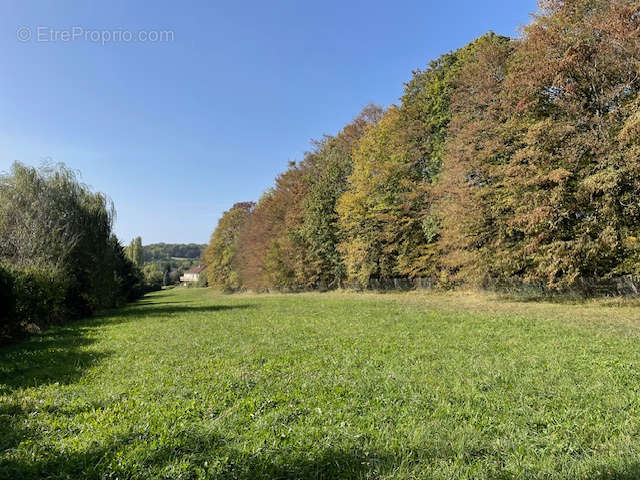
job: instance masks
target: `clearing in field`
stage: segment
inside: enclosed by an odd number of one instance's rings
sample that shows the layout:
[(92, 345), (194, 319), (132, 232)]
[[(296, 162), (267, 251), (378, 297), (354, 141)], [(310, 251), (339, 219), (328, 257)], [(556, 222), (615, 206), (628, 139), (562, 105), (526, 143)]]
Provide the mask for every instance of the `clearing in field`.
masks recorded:
[(569, 305), (506, 302), (492, 297), (466, 294), (330, 294), (222, 296), (206, 289), (174, 289), (153, 294), (134, 305), (70, 326), (51, 330), (34, 339), (0, 350), (0, 478), (396, 478), (638, 478), (640, 474), (640, 331), (637, 307), (597, 303)]

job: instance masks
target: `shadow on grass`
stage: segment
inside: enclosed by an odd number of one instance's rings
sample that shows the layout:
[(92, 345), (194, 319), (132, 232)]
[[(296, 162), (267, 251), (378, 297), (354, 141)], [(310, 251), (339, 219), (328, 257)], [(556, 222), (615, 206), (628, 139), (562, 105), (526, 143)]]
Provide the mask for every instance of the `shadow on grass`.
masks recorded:
[(171, 302), (166, 303), (136, 304), (118, 311), (119, 321), (126, 321), (143, 317), (157, 317), (186, 314), (199, 313), (213, 313), (234, 310), (255, 308), (255, 305), (249, 304), (223, 305), (191, 306), (189, 302), (184, 305), (176, 305)]
[[(52, 384), (70, 384), (76, 382), (86, 370), (110, 355), (110, 352), (90, 350), (86, 348), (95, 341), (88, 336), (90, 328), (76, 324), (70, 326), (53, 328), (40, 335), (15, 344), (0, 348), (0, 395), (7, 395), (6, 399), (0, 400), (0, 454), (17, 446), (26, 439), (34, 441), (41, 435), (40, 431), (32, 431), (27, 425), (33, 407), (28, 406), (18, 398), (8, 395), (17, 390)], [(0, 472), (0, 478), (11, 478), (4, 477)]]
[[(63, 452), (50, 457), (48, 452), (42, 461), (33, 458), (41, 458), (41, 452), (27, 461), (11, 460), (11, 452), (25, 440), (36, 443), (43, 434), (39, 429), (30, 426), (29, 419), (35, 407), (9, 396), (13, 391), (53, 384), (67, 385), (77, 382), (88, 369), (112, 355), (110, 351), (87, 348), (96, 342), (91, 333), (104, 326), (116, 325), (142, 318), (191, 313), (210, 313), (235, 309), (250, 308), (252, 305), (224, 305), (200, 306), (174, 305), (179, 302), (149, 303), (143, 302), (99, 314), (92, 318), (82, 320), (63, 327), (54, 327), (37, 336), (0, 348), (0, 395), (8, 395), (0, 403), (0, 458), (0, 478), (40, 478), (44, 475), (48, 477), (57, 478), (56, 472), (60, 472), (60, 476), (67, 478), (62, 472), (75, 472), (72, 478), (85, 478), (85, 472), (90, 472), (95, 463), (117, 451), (122, 446), (119, 442), (108, 447), (84, 452), (76, 458)], [(102, 478), (95, 473), (94, 478)], [(68, 415), (72, 413), (59, 412)]]
[(244, 480), (255, 479), (325, 479), (377, 478), (390, 471), (400, 462), (395, 456), (352, 449), (326, 448), (311, 452), (267, 449), (256, 452), (238, 451), (226, 438), (213, 434), (202, 434), (191, 431), (176, 433), (158, 448), (156, 439), (152, 438), (146, 443), (140, 440), (146, 434), (130, 433), (103, 444), (94, 443), (81, 451), (60, 451), (50, 450), (39, 456), (34, 457), (24, 453), (6, 456), (0, 460), (0, 478), (36, 479), (41, 478), (78, 478), (93, 479), (116, 478), (207, 478)]
[(634, 461), (620, 465), (619, 464), (613, 465), (604, 465), (596, 467), (586, 474), (583, 478), (605, 480), (636, 480), (640, 478), (640, 462), (635, 461)]
[(181, 304), (190, 303), (192, 302), (184, 301), (173, 301), (157, 302), (145, 300), (139, 300), (130, 306), (135, 307), (147, 305), (160, 305), (177, 304)]
[(75, 322), (65, 327), (54, 327), (42, 334), (11, 345), (0, 347), (0, 394), (19, 388), (37, 387), (41, 385), (55, 383), (67, 384), (73, 382), (81, 376), (84, 371), (110, 355), (110, 352), (90, 350), (86, 348), (96, 341), (89, 336), (91, 331), (104, 326), (125, 323), (141, 318), (166, 316), (195, 313), (212, 313), (230, 310), (254, 308), (248, 304), (199, 306), (179, 305), (169, 304), (133, 304), (116, 310), (104, 312), (91, 318)]
[(95, 341), (87, 336), (90, 328), (75, 324), (68, 327), (54, 328), (39, 336), (33, 337), (17, 344), (0, 348), (0, 394), (19, 388), (37, 387), (42, 385), (54, 383), (67, 384), (74, 382), (89, 368), (111, 354), (109, 352), (89, 350), (85, 348)]
[[(162, 440), (156, 435), (145, 432), (129, 432), (102, 442), (97, 441), (83, 445), (80, 449), (58, 449), (52, 445), (36, 454), (29, 449), (0, 452), (0, 478), (13, 478), (25, 480), (43, 478), (59, 479), (78, 478), (88, 479), (127, 478), (131, 479), (144, 478), (207, 478), (245, 480), (290, 479), (349, 479), (382, 478), (393, 475), (402, 466), (408, 479), (438, 461), (455, 459), (455, 452), (424, 449), (411, 451), (410, 458), (399, 453), (360, 449), (356, 446), (319, 447), (310, 452), (285, 446), (246, 451), (235, 447), (232, 440), (213, 433), (203, 433), (189, 429), (175, 432), (168, 438), (162, 434)], [(580, 478), (607, 480), (631, 480), (640, 478), (640, 463), (635, 460), (628, 463), (598, 466), (582, 474)], [(484, 478), (495, 480), (522, 478), (511, 471), (493, 467), (485, 472)], [(532, 477), (540, 478), (550, 472), (538, 472), (529, 470)], [(558, 478), (574, 478), (556, 471)]]
[(110, 355), (110, 352), (90, 350), (86, 348), (96, 341), (89, 336), (92, 330), (107, 325), (115, 325), (149, 317), (159, 317), (195, 313), (212, 313), (230, 310), (251, 308), (255, 306), (246, 304), (232, 305), (191, 306), (165, 305), (161, 304), (147, 305), (134, 304), (120, 309), (100, 314), (92, 318), (73, 323), (66, 327), (55, 327), (42, 334), (12, 345), (0, 347), (0, 395), (19, 388), (37, 387), (42, 385), (55, 383), (68, 384), (78, 379), (84, 371)]

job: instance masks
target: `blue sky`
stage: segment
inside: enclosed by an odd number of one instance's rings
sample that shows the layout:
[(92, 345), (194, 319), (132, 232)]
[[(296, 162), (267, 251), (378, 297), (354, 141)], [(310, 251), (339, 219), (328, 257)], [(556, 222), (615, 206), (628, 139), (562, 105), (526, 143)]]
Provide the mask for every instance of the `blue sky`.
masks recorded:
[(115, 228), (123, 243), (140, 234), (145, 242), (206, 242), (220, 215), (236, 201), (257, 200), (289, 162), (301, 158), (311, 139), (335, 133), (370, 101), (386, 106), (397, 101), (412, 70), (490, 30), (514, 37), (535, 10), (535, 0), (350, 1), (171, 1), (161, 2), (125, 1), (93, 2), (4, 0), (0, 26), (0, 171), (7, 171), (14, 160), (36, 166), (43, 161), (62, 162), (82, 173), (82, 181), (113, 198), (118, 214)]

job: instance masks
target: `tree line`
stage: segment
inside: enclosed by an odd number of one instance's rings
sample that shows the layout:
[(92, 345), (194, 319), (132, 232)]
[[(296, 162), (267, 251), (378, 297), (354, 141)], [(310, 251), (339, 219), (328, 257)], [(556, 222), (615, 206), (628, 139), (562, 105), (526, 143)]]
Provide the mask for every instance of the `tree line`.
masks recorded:
[(636, 0), (540, 0), (539, 11), (517, 39), (489, 33), (413, 72), (398, 104), (384, 109), (371, 104), (337, 134), (319, 139), (300, 162), (292, 163), (257, 202), (238, 203), (222, 216), (205, 251), (209, 284), (230, 291), (242, 289), (295, 291), (350, 286), (369, 287), (420, 282), (440, 286), (531, 286), (548, 291), (586, 290), (617, 285), (640, 274), (640, 2)]
[(181, 277), (185, 271), (200, 263), (200, 258), (205, 245), (193, 244), (170, 244), (160, 243), (143, 245), (141, 237), (137, 235), (125, 249), (125, 253), (142, 272), (146, 291), (152, 291), (178, 284)]
[(113, 232), (114, 207), (105, 195), (93, 192), (77, 180), (75, 173), (62, 165), (33, 168), (15, 162), (10, 172), (0, 177), (0, 342), (11, 340), (46, 327), (89, 315), (98, 310), (117, 306), (140, 297), (144, 293), (145, 285), (139, 268), (130, 260)]
[(144, 258), (144, 262), (175, 259), (189, 259), (198, 260), (201, 256), (205, 245), (192, 243), (186, 244), (176, 244), (156, 243), (143, 246)]

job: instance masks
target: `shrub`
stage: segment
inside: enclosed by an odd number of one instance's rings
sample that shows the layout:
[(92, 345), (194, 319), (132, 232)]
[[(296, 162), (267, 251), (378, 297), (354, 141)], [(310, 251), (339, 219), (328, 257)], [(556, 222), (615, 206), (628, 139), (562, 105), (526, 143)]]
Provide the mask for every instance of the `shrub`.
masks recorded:
[(69, 293), (69, 284), (60, 273), (51, 268), (45, 267), (38, 268), (34, 267), (19, 269), (3, 266), (0, 270), (0, 287), (2, 291), (3, 309), (0, 315), (0, 338), (4, 341), (38, 331), (51, 325), (58, 324), (73, 317), (71, 310), (68, 306)]

